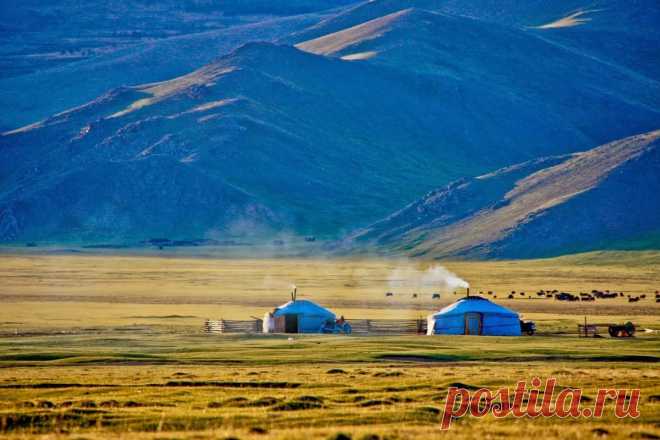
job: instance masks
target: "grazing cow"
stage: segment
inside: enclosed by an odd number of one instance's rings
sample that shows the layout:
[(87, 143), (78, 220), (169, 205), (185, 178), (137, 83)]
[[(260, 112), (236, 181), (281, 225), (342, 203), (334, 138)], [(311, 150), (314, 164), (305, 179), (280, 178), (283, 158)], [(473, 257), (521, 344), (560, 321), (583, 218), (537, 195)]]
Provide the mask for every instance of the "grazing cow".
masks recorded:
[(594, 290), (596, 291), (592, 291), (594, 297), (604, 299), (611, 298), (615, 298), (619, 296), (618, 293), (614, 292), (610, 293), (609, 291), (602, 291)]
[(438, 293), (433, 293), (432, 295), (432, 299), (438, 299), (440, 298), (440, 294)]
[(629, 303), (638, 302), (640, 298), (638, 297), (630, 297), (629, 295), (628, 300)]
[(508, 297), (508, 299), (514, 299), (514, 294), (509, 294)]
[(394, 295), (394, 293), (392, 292), (386, 292), (385, 296), (388, 297), (390, 297)]
[(418, 296), (418, 294), (417, 293), (413, 293), (412, 296), (413, 298), (417, 298)]

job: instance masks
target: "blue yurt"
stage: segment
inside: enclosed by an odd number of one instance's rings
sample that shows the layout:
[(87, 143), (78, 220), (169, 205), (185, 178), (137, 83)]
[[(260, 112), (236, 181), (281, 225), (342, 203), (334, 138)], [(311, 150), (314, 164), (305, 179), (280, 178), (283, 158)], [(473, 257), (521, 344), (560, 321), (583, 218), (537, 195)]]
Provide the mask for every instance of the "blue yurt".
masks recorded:
[(326, 324), (332, 323), (334, 326), (336, 315), (329, 310), (311, 301), (302, 299), (298, 301), (294, 296), (292, 300), (270, 312), (266, 313), (264, 318), (263, 333), (322, 333)]
[(438, 312), (427, 317), (427, 334), (466, 335), (513, 336), (521, 336), (521, 329), (519, 315), (515, 312), (492, 302), (485, 298), (474, 296), (467, 296), (444, 308)]

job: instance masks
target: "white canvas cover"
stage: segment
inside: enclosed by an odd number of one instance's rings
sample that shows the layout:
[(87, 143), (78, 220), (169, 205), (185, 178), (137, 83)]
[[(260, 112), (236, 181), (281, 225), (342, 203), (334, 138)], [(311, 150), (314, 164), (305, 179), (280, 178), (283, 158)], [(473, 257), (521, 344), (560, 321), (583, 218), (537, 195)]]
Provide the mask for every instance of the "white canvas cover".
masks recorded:
[(452, 334), (456, 335), (471, 334), (498, 336), (521, 336), (519, 315), (515, 312), (481, 297), (474, 296), (462, 298), (438, 312), (427, 317), (427, 334)]
[(264, 333), (269, 333), (274, 331), (274, 318), (285, 315), (297, 315), (298, 319), (298, 333), (316, 333), (320, 332), (323, 325), (327, 320), (335, 320), (335, 314), (319, 305), (309, 300), (297, 300), (290, 301), (279, 307), (273, 312), (268, 312), (265, 316), (263, 329)]

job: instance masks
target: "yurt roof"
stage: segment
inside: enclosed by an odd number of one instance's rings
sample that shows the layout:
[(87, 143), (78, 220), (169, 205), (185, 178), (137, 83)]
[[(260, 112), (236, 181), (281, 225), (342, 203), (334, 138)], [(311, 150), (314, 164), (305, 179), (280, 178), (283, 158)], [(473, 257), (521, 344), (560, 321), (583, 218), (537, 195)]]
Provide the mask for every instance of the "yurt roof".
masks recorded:
[(285, 314), (296, 314), (317, 315), (331, 317), (335, 317), (335, 314), (323, 307), (309, 300), (299, 299), (301, 300), (290, 301), (279, 307), (275, 313), (274, 311), (274, 316)]
[(438, 312), (431, 315), (435, 317), (443, 315), (446, 316), (471, 312), (486, 313), (504, 315), (513, 315), (518, 316), (518, 313), (509, 309), (494, 303), (485, 298), (476, 296), (468, 296), (460, 299), (454, 303), (445, 307)]

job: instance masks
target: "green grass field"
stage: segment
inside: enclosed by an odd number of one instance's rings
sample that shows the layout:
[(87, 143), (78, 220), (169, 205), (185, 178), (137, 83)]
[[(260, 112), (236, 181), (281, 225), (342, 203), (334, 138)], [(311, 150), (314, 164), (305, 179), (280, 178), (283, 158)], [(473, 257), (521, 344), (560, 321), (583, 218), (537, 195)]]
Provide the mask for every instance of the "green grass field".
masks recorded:
[[(651, 439), (660, 437), (660, 333), (660, 308), (652, 296), (660, 282), (660, 258), (655, 253), (606, 253), (537, 261), (447, 262), (442, 264), (472, 283), (475, 290), (494, 290), (500, 302), (536, 320), (541, 334), (533, 337), (353, 336), (209, 335), (200, 332), (204, 317), (247, 318), (288, 300), (288, 286), (295, 281), (303, 295), (350, 317), (421, 317), (456, 299), (452, 292), (442, 292), (441, 300), (431, 300), (432, 288), (414, 284), (414, 275), (433, 263), (371, 260), (232, 260), (111, 256), (9, 255), (0, 257), (0, 436), (11, 438), (155, 438), (327, 439), (343, 433), (353, 439), (476, 438), (592, 438)], [(555, 376), (561, 386), (582, 387), (586, 402), (592, 403), (598, 388), (641, 388), (640, 418), (617, 419), (609, 407), (602, 418), (460, 418), (447, 434), (440, 431), (439, 422), (449, 386), (513, 388), (517, 381)], [(543, 287), (579, 292), (599, 288), (651, 295), (637, 303), (627, 303), (626, 298), (574, 304), (542, 299), (501, 300), (502, 293), (512, 290), (534, 292)], [(574, 327), (586, 314), (596, 322), (633, 320), (640, 329), (634, 339), (578, 338)], [(396, 289), (394, 298), (385, 298), (393, 273), (408, 273), (409, 285)], [(412, 299), (411, 292), (419, 290), (421, 298)]]

